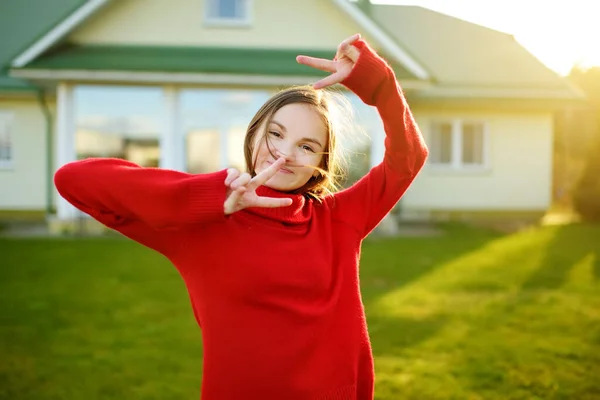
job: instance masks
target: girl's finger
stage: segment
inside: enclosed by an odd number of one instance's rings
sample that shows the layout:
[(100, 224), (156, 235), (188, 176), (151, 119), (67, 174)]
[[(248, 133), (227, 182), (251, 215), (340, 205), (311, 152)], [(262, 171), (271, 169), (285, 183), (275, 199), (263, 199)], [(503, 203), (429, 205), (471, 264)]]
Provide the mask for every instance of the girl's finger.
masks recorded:
[(312, 86), (316, 89), (321, 89), (341, 82), (343, 80), (342, 79), (339, 73), (335, 73), (333, 74), (328, 76), (320, 80)]
[(348, 44), (341, 49), (344, 56), (345, 56), (355, 63), (356, 63), (359, 57), (360, 53), (360, 51), (355, 46)]
[(289, 206), (293, 203), (292, 199), (288, 198), (279, 198), (261, 197), (257, 197), (252, 203), (252, 207), (272, 208), (285, 207)]
[(234, 212), (238, 211), (239, 207), (238, 205), (243, 195), (246, 190), (243, 186), (239, 188), (231, 192), (231, 193), (224, 203), (224, 211), (226, 215), (230, 214)]
[(255, 176), (251, 181), (251, 182), (246, 185), (249, 190), (254, 190), (265, 183), (278, 172), (281, 167), (285, 164), (285, 158), (282, 157), (277, 160), (267, 168)]
[(331, 60), (301, 55), (299, 55), (296, 59), (298, 63), (312, 67), (321, 70), (329, 72), (336, 72), (335, 62)]
[(251, 176), (247, 173), (243, 173), (231, 183), (230, 187), (235, 190), (236, 189), (242, 186), (243, 186), (247, 185), (250, 181), (251, 180)]
[(339, 46), (338, 47), (338, 51), (341, 50), (347, 46), (351, 45), (359, 39), (360, 39), (361, 35), (358, 33), (356, 34), (355, 34), (341, 42)]
[(351, 44), (355, 42), (359, 39), (360, 39), (360, 33), (355, 33), (355, 34), (345, 39), (344, 40), (341, 44), (341, 46), (344, 46), (346, 44)]
[(231, 168), (227, 170), (227, 176), (225, 180), (225, 185), (228, 186), (236, 179), (239, 177), (240, 173), (237, 169)]

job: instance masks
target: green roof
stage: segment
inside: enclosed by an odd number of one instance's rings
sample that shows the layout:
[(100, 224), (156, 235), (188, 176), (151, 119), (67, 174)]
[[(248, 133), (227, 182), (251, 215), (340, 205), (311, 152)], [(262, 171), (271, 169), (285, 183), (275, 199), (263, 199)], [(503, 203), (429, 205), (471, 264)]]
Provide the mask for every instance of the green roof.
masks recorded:
[[(165, 72), (187, 72), (272, 75), (287, 76), (323, 76), (330, 74), (296, 63), (296, 56), (300, 54), (331, 59), (335, 53), (335, 48), (330, 51), (320, 50), (211, 47), (117, 46), (91, 45), (67, 45), (47, 53), (24, 67), (26, 69), (50, 69), (103, 70)], [(394, 66), (399, 78), (415, 78), (405, 69), (398, 65)]]
[(52, 0), (48, 1), (32, 0), (0, 0), (0, 37), (2, 38), (0, 48), (0, 90), (16, 91), (29, 90), (35, 90), (33, 86), (21, 80), (9, 77), (7, 73), (11, 60), (45, 34), (83, 4), (87, 0)]
[(35, 86), (28, 82), (23, 80), (6, 76), (0, 76), (0, 90), (10, 92), (21, 92), (36, 91), (37, 89)]

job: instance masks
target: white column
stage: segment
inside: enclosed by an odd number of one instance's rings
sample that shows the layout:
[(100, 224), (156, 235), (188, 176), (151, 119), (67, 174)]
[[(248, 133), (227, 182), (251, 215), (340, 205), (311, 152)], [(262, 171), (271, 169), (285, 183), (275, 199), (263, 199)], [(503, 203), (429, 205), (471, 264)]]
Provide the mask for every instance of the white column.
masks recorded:
[(160, 140), (160, 168), (173, 169), (183, 171), (185, 168), (185, 143), (182, 128), (180, 106), (180, 96), (179, 89), (174, 86), (165, 86), (163, 92), (164, 118), (161, 131)]
[[(55, 168), (57, 169), (66, 164), (76, 160), (75, 139), (76, 130), (74, 92), (74, 87), (71, 83), (61, 82), (57, 88), (57, 103), (55, 149), (56, 149)], [(77, 209), (60, 196), (58, 196), (57, 207), (57, 215), (59, 220), (67, 220), (76, 218), (79, 213)]]
[(452, 133), (451, 162), (453, 168), (460, 168), (462, 161), (462, 122), (459, 120), (454, 120), (452, 126)]

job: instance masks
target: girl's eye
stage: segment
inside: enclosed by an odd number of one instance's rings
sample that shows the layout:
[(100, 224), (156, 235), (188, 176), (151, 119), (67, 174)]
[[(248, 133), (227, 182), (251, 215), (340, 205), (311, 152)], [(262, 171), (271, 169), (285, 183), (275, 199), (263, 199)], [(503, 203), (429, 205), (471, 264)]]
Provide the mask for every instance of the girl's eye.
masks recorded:
[(273, 136), (277, 137), (281, 137), (281, 134), (279, 132), (273, 131), (268, 132)]
[(307, 145), (304, 145), (303, 144), (302, 149), (306, 151), (313, 152), (314, 154), (314, 150), (311, 147)]

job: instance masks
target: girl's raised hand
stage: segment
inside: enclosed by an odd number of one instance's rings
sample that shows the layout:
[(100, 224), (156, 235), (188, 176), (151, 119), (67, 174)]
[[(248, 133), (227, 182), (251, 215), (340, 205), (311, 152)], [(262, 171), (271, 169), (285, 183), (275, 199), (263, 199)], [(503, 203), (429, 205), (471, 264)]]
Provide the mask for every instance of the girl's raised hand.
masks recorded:
[(228, 215), (246, 208), (255, 207), (260, 207), (273, 208), (290, 206), (293, 200), (289, 198), (276, 198), (264, 197), (257, 195), (256, 189), (265, 183), (278, 172), (281, 167), (285, 162), (285, 158), (280, 158), (270, 166), (258, 174), (253, 178), (247, 173), (240, 174), (236, 169), (229, 169), (225, 182), (228, 189), (224, 206), (224, 213)]
[(360, 34), (356, 34), (344, 40), (338, 47), (335, 58), (331, 60), (301, 55), (297, 56), (297, 62), (301, 64), (325, 71), (330, 72), (332, 74), (313, 84), (314, 89), (319, 89), (340, 83), (348, 77), (358, 59), (360, 51), (352, 44), (361, 38)]

